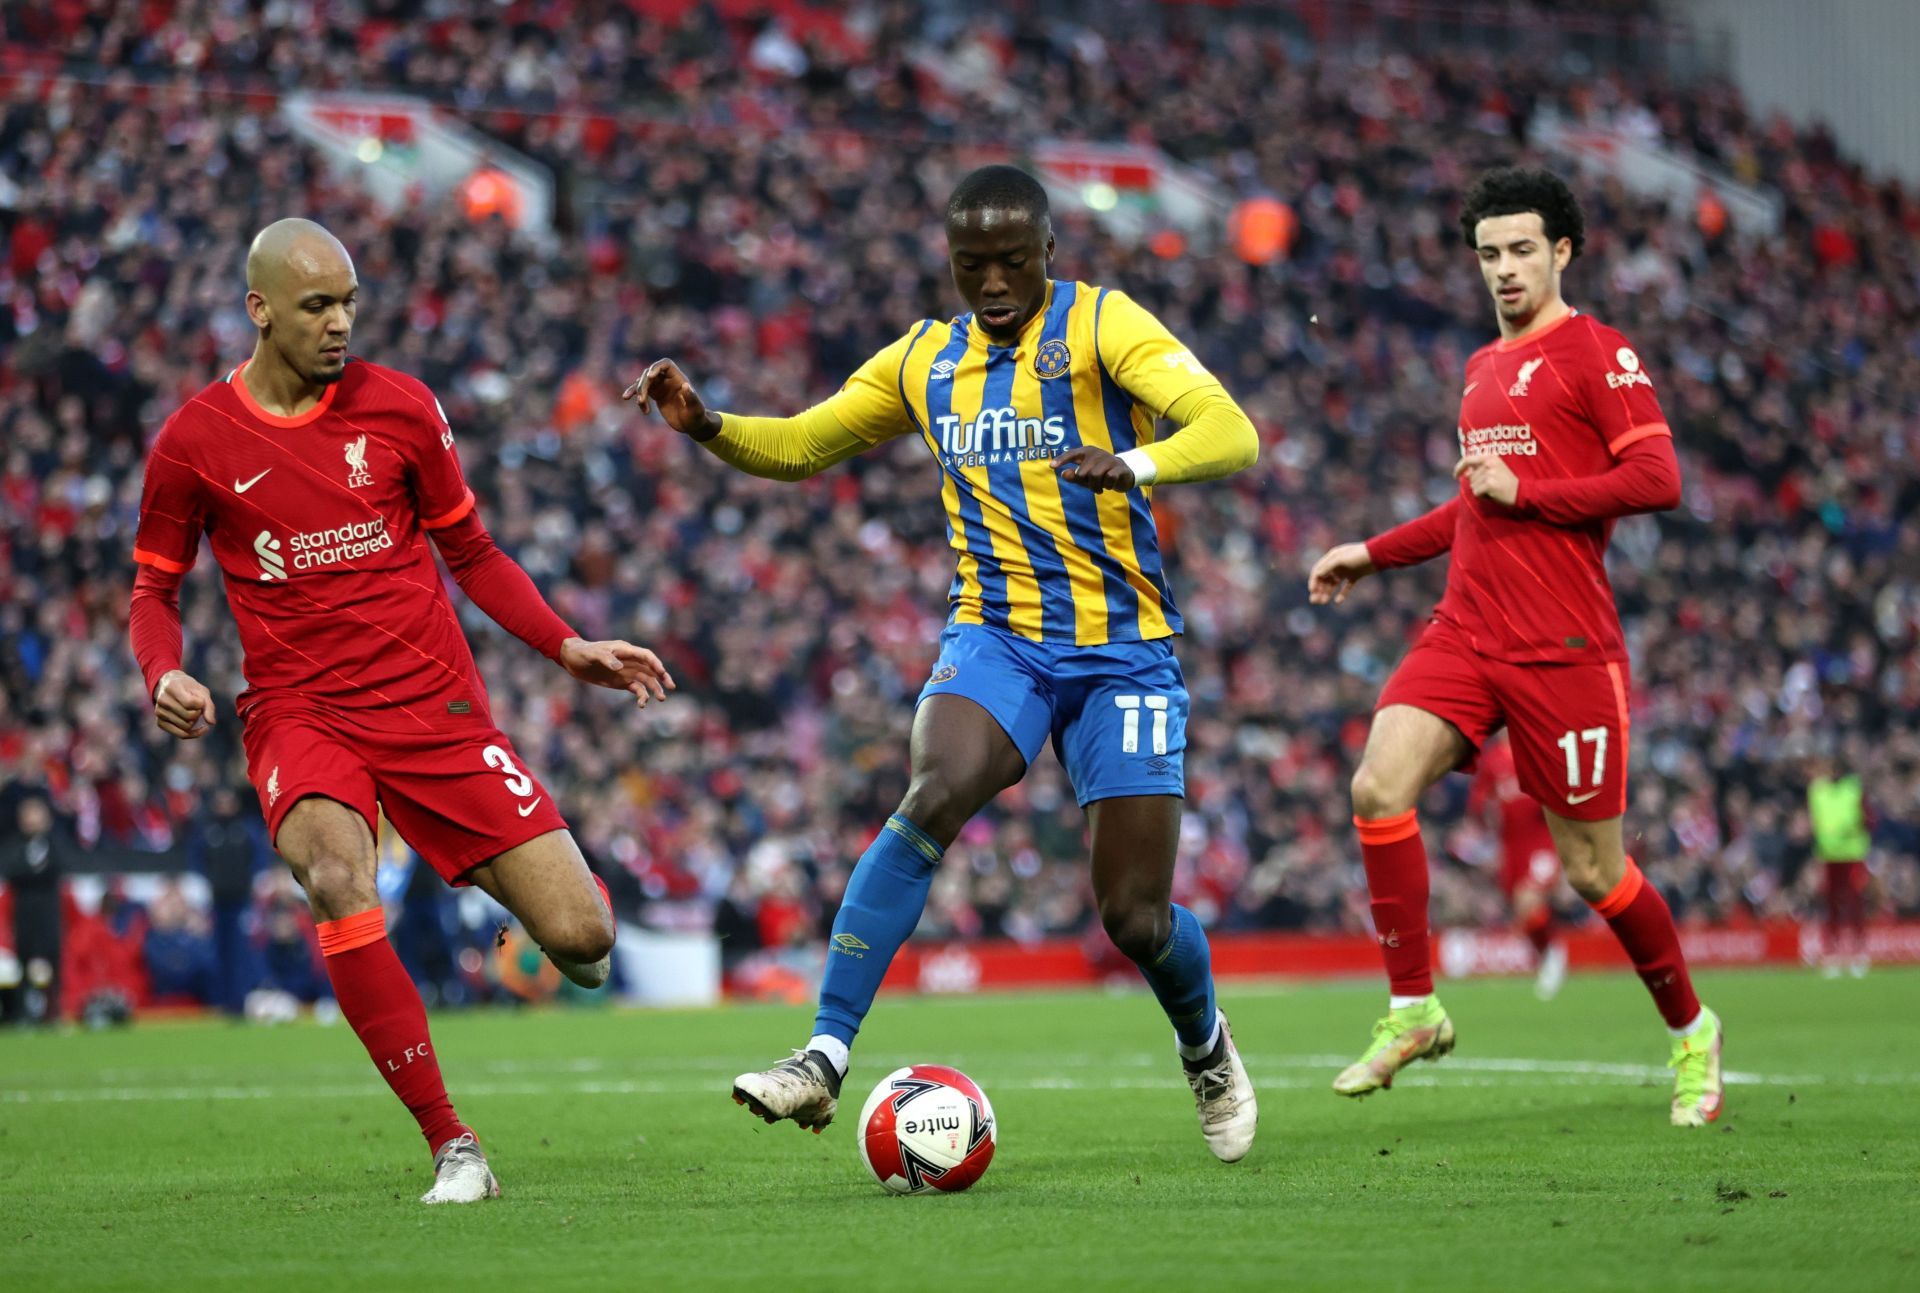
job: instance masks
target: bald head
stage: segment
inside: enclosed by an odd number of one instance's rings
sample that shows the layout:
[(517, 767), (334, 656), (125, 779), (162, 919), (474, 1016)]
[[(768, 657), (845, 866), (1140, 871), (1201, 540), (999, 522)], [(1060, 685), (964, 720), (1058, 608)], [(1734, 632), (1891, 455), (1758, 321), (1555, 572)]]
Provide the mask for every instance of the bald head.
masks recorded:
[(250, 246), (246, 264), (246, 278), (249, 291), (270, 295), (289, 281), (343, 271), (353, 274), (352, 260), (343, 245), (321, 224), (302, 218), (288, 218), (269, 224), (258, 233)]
[(353, 263), (344, 246), (324, 227), (307, 219), (291, 218), (275, 222), (260, 231), (251, 244), (246, 263), (248, 313), (262, 335), (257, 357), (269, 350), (305, 384), (324, 385), (339, 380), (345, 370), (347, 347), (357, 306), (357, 280)]

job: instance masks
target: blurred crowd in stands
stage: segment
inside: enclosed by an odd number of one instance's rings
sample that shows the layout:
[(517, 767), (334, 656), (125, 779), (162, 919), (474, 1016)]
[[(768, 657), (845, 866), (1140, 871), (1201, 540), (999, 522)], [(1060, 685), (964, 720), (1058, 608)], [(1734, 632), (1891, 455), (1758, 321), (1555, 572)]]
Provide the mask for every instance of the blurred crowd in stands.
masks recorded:
[[(252, 231), (291, 213), (324, 221), (355, 254), (363, 293), (354, 351), (423, 378), (442, 398), (489, 528), (584, 634), (638, 640), (667, 656), (682, 690), (644, 713), (577, 684), (461, 603), (500, 721), (550, 786), (629, 920), (722, 933), (729, 960), (820, 939), (854, 860), (903, 792), (909, 709), (933, 657), (952, 565), (924, 447), (902, 440), (797, 487), (741, 477), (616, 398), (647, 360), (672, 354), (719, 409), (796, 412), (920, 318), (956, 313), (938, 216), (948, 186), (971, 165), (1043, 136), (1151, 142), (1237, 196), (1278, 195), (1298, 219), (1285, 254), (1266, 266), (1161, 239), (1130, 246), (1079, 215), (1061, 216), (1055, 276), (1123, 286), (1191, 344), (1262, 429), (1260, 464), (1228, 482), (1162, 490), (1155, 504), (1189, 630), (1179, 650), (1194, 697), (1179, 896), (1216, 928), (1368, 928), (1346, 788), (1377, 690), (1441, 590), (1445, 563), (1368, 582), (1342, 609), (1308, 607), (1303, 572), (1319, 551), (1409, 518), (1450, 493), (1460, 369), (1494, 329), (1483, 286), (1454, 226), (1458, 193), (1481, 166), (1523, 157), (1529, 117), (1542, 109), (1636, 133), (1784, 198), (1783, 231), (1767, 240), (1584, 182), (1589, 238), (1566, 294), (1634, 339), (1673, 425), (1687, 483), (1681, 510), (1620, 525), (1610, 565), (1634, 655), (1632, 850), (1687, 923), (1794, 915), (1810, 902), (1805, 765), (1822, 754), (1863, 775), (1876, 824), (1874, 909), (1920, 913), (1920, 196), (1861, 172), (1823, 134), (1749, 116), (1733, 89), (1454, 52), (1307, 54), (1277, 30), (1210, 8), (1134, 6), (1099, 28), (900, 3), (829, 9), (599, 0), (72, 3), (0, 15), (0, 695), (0, 821), (46, 816), (74, 871), (109, 850), (205, 872), (207, 905), (167, 892), (121, 917), (110, 879), (98, 921), (123, 941), (134, 927), (155, 988), (232, 1005), (234, 986), (195, 958), (257, 955), (255, 979), (296, 978), (300, 903), (261, 837), (230, 705), (244, 682), (214, 563), (204, 556), (184, 589), (188, 669), (215, 689), (222, 722), (193, 744), (159, 734), (125, 638), (143, 447), (174, 407), (250, 352), (240, 267)], [(426, 94), (556, 170), (563, 230), (545, 247), (441, 203), (385, 213), (289, 135), (270, 92), (320, 84)], [(940, 871), (920, 936), (1042, 938), (1090, 927), (1081, 813), (1050, 754), (966, 830)], [(1498, 923), (1496, 836), (1464, 812), (1466, 778), (1449, 778), (1428, 801), (1438, 922)], [(416, 885), (413, 900), (449, 912), (456, 899)], [(27, 862), (0, 862), (20, 902)]]

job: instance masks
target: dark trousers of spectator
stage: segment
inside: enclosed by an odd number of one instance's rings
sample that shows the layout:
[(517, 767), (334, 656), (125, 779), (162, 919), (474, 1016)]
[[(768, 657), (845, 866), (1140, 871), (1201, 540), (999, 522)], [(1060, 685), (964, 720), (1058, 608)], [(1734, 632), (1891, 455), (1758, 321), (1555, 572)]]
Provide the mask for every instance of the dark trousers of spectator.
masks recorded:
[(57, 889), (45, 895), (27, 890), (23, 887), (17, 896), (14, 913), (14, 947), (21, 967), (22, 981), (15, 993), (16, 1003), (8, 1014), (29, 1022), (52, 1022), (60, 1015), (60, 966), (62, 951), (61, 908)]
[(246, 996), (260, 983), (261, 969), (258, 952), (244, 926), (249, 903), (242, 902), (214, 902), (212, 909), (212, 933), (216, 956), (216, 999), (213, 1004), (226, 1013), (236, 1015), (243, 1013)]

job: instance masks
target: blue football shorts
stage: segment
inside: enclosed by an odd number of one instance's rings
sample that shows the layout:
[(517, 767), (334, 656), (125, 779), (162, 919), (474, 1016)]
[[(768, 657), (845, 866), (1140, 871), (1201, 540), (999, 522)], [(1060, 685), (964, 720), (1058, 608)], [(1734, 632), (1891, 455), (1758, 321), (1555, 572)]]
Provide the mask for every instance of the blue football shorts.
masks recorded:
[(940, 656), (918, 701), (941, 695), (963, 696), (984, 708), (1004, 730), (1030, 765), (1049, 737), (1082, 805), (1114, 797), (1145, 795), (1184, 796), (1184, 754), (1190, 697), (1169, 640), (1115, 642), (1103, 645), (1043, 644), (988, 625), (958, 624), (943, 630)]

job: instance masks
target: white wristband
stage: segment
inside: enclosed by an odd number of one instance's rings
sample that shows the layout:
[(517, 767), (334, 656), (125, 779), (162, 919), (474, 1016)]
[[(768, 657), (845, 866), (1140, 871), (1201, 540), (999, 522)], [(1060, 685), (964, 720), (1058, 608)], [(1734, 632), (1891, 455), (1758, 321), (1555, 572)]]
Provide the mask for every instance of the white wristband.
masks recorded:
[(1142, 446), (1119, 453), (1118, 458), (1129, 467), (1136, 479), (1136, 486), (1150, 486), (1156, 481), (1158, 473), (1157, 465)]

